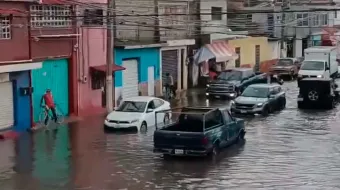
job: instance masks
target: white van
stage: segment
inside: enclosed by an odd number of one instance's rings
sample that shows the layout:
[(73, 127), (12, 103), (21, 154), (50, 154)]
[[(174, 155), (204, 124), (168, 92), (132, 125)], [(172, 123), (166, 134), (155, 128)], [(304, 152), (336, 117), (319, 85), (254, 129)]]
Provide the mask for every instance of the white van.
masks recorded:
[(312, 47), (305, 49), (305, 60), (304, 60), (298, 73), (298, 78), (314, 77), (325, 78), (333, 78), (337, 76), (338, 74), (338, 64), (336, 60), (336, 47), (332, 46), (314, 46), (316, 47)]

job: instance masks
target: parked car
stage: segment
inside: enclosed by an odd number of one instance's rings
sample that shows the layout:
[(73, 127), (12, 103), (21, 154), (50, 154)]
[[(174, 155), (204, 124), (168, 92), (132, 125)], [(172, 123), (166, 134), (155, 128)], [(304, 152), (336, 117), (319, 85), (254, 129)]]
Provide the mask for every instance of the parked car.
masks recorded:
[[(113, 112), (109, 113), (106, 118), (104, 124), (104, 129), (121, 129), (132, 128), (136, 129), (140, 131), (146, 131), (149, 126), (154, 126), (156, 123), (155, 113), (158, 111), (170, 109), (170, 103), (166, 101), (159, 98), (154, 97), (142, 96), (130, 98), (124, 100), (117, 109), (116, 107)], [(157, 114), (157, 122), (165, 122), (171, 119), (171, 112), (166, 114)]]
[(274, 111), (284, 109), (286, 105), (286, 100), (285, 93), (282, 89), (280, 85), (276, 84), (254, 84), (247, 87), (241, 95), (231, 102), (231, 112), (238, 114), (261, 114), (265, 116)]
[(277, 63), (270, 68), (270, 72), (274, 75), (277, 75), (278, 77), (287, 76), (291, 77), (292, 79), (297, 77), (299, 69), (300, 65), (301, 67), (301, 62), (299, 62), (299, 59), (295, 58), (281, 58), (279, 59), (278, 59)]
[(335, 107), (339, 100), (339, 92), (335, 83), (333, 79), (321, 78), (305, 78), (300, 80), (299, 87), (299, 93), (297, 101), (298, 107), (299, 108), (303, 109), (308, 108), (322, 108), (331, 109)]
[(156, 127), (157, 130), (154, 133), (154, 152), (163, 154), (167, 156), (171, 155), (176, 156), (216, 156), (221, 149), (239, 140), (244, 138), (246, 132), (245, 127), (244, 120), (233, 117), (230, 113), (227, 108), (213, 108), (205, 107), (201, 108), (183, 107), (177, 121), (164, 126), (163, 128)]
[(217, 76), (216, 80), (215, 80), (208, 82), (206, 90), (206, 97), (209, 98), (235, 98), (248, 86), (252, 84), (261, 83), (267, 83), (267, 74), (265, 73), (255, 73), (252, 68), (232, 68), (234, 69), (229, 69), (222, 72)]
[(298, 68), (298, 70), (299, 70), (301, 66), (303, 61), (304, 61), (305, 58), (303, 57), (297, 57), (296, 60), (297, 58), (297, 63), (296, 64)]

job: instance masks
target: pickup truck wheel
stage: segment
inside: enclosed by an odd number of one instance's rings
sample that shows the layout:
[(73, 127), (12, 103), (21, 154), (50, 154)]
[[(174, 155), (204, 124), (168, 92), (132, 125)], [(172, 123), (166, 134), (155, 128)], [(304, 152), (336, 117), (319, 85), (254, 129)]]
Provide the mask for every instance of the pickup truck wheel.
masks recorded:
[(140, 127), (140, 132), (144, 133), (147, 132), (147, 123), (144, 121), (143, 121)]
[(213, 147), (212, 151), (210, 152), (208, 156), (209, 156), (210, 159), (215, 159), (219, 153), (219, 148), (217, 144), (216, 143)]
[(239, 142), (240, 140), (244, 140), (245, 135), (245, 131), (242, 130), (239, 134), (238, 138)]
[(286, 99), (285, 98), (281, 101), (280, 106), (281, 111), (282, 110), (285, 109), (286, 105)]

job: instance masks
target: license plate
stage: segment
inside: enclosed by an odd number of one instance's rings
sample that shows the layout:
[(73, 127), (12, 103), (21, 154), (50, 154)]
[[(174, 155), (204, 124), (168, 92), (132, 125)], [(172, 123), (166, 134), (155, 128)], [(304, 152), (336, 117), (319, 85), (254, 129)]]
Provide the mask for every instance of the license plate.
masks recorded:
[(215, 96), (215, 98), (220, 98), (220, 96)]
[(184, 154), (184, 150), (179, 149), (175, 149), (175, 154)]
[(298, 101), (303, 101), (303, 98), (299, 97), (301, 98), (298, 98)]
[(273, 77), (277, 78), (279, 76), (277, 75), (273, 75)]
[(247, 111), (243, 110), (239, 111), (242, 113), (247, 113)]

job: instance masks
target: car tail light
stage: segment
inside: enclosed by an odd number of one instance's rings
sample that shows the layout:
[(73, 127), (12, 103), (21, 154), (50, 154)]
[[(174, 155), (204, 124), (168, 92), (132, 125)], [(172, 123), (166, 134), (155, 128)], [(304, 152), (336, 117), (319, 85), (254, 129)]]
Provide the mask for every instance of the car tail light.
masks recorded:
[(207, 137), (204, 137), (201, 142), (202, 142), (203, 145), (207, 145), (208, 143), (209, 142)]

